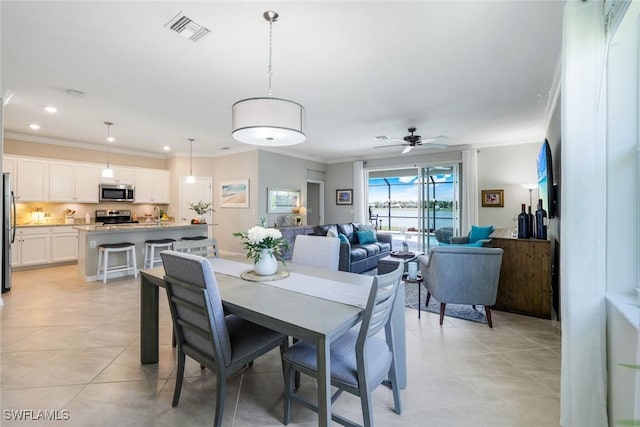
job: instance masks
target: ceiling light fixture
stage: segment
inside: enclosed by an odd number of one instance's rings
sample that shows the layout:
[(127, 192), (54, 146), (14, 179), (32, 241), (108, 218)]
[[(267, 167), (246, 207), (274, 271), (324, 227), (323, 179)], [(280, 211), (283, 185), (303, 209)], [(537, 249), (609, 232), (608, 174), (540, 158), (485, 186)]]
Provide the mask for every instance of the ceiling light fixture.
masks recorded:
[(194, 138), (187, 139), (190, 143), (190, 171), (189, 175), (186, 180), (187, 185), (188, 184), (194, 184), (195, 182), (195, 177), (193, 176), (192, 169), (192, 151)]
[(244, 143), (263, 146), (286, 146), (301, 143), (306, 139), (303, 129), (304, 116), (305, 110), (303, 106), (296, 102), (272, 96), (272, 30), (273, 22), (277, 21), (279, 15), (274, 11), (265, 11), (262, 17), (269, 22), (269, 52), (268, 75), (268, 96), (243, 99), (232, 105), (232, 138)]
[(45, 106), (44, 109), (47, 112), (52, 114), (57, 112), (58, 111), (56, 107), (54, 106)]
[(33, 130), (38, 130), (40, 129), (40, 125), (33, 123), (34, 124), (30, 124), (29, 127), (30, 128)]
[(110, 136), (110, 127), (114, 124), (111, 122), (105, 121), (104, 124), (107, 125), (107, 156), (106, 167), (102, 171), (101, 178), (114, 178), (114, 171), (110, 167), (109, 159), (110, 149), (109, 143), (116, 140)]

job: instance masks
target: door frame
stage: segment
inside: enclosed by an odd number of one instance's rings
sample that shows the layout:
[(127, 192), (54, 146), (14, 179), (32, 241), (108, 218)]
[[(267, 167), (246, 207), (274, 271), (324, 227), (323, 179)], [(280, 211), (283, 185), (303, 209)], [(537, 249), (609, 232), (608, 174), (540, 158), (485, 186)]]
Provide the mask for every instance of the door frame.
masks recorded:
[[(307, 179), (306, 182), (307, 183), (319, 184), (318, 200), (319, 212), (318, 211), (319, 224), (321, 225), (325, 224), (325, 182), (318, 180)], [(309, 195), (307, 190), (305, 187), (305, 192), (306, 204), (308, 207), (308, 197)], [(307, 214), (307, 220), (308, 218), (308, 212)]]

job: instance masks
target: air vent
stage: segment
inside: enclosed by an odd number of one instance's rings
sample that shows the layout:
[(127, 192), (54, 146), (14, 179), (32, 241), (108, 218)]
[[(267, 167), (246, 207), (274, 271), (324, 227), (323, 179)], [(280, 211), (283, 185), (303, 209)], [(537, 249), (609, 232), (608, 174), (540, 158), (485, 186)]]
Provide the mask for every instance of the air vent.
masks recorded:
[(167, 27), (181, 36), (195, 42), (200, 40), (210, 33), (210, 30), (196, 23), (190, 18), (185, 15), (181, 11), (164, 26)]

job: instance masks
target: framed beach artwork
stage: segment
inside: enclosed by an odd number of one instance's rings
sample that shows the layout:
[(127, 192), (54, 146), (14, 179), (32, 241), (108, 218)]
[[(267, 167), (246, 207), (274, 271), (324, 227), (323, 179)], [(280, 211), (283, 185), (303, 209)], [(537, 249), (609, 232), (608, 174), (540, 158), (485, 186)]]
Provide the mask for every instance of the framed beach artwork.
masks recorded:
[(220, 207), (227, 208), (231, 207), (236, 208), (249, 208), (249, 179), (240, 179), (234, 180), (220, 181)]
[(504, 207), (504, 191), (500, 189), (501, 190), (482, 190), (482, 207)]
[(301, 194), (300, 190), (273, 188), (267, 188), (267, 213), (291, 213), (295, 209), (299, 208)]

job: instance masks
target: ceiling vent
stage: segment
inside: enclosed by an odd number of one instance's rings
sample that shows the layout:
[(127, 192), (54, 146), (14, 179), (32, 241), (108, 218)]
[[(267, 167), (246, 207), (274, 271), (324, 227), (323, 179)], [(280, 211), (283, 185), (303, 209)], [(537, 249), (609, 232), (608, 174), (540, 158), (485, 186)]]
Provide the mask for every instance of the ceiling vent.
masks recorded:
[(164, 26), (167, 27), (181, 36), (195, 42), (202, 39), (212, 31), (196, 23), (190, 18), (185, 15), (181, 11)]

